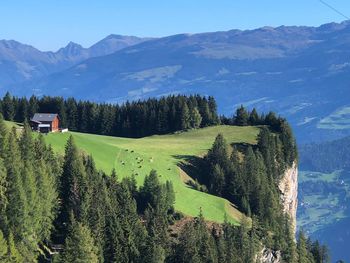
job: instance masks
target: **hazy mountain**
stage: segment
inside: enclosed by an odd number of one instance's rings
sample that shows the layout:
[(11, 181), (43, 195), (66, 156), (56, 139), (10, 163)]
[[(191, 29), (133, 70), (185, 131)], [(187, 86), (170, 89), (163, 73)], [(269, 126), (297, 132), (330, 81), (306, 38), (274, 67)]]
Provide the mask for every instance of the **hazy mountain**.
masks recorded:
[[(218, 32), (197, 34), (182, 34), (151, 40), (122, 49), (112, 54), (88, 59), (66, 70), (48, 76), (30, 85), (21, 86), (21, 93), (25, 88), (27, 93), (62, 95), (101, 101), (120, 102), (130, 99), (136, 99), (173, 93), (197, 93), (213, 95), (218, 99), (220, 112), (231, 113), (234, 107), (241, 103), (264, 110), (275, 110), (287, 117), (293, 123), (300, 141), (334, 138), (349, 133), (350, 123), (348, 119), (350, 108), (349, 97), (350, 71), (350, 24), (345, 22), (340, 24), (333, 23), (317, 27), (266, 27), (254, 30)], [(72, 46), (72, 54), (78, 53), (78, 46)], [(107, 37), (103, 43), (110, 43)]]
[(126, 47), (140, 43), (149, 39), (130, 36), (111, 35), (88, 48), (83, 48), (81, 45), (71, 42), (67, 46), (60, 49), (56, 52), (43, 52), (31, 46), (23, 44), (13, 40), (0, 40), (0, 87), (2, 90), (11, 89), (12, 85), (20, 83), (24, 81), (35, 80), (46, 75), (66, 69), (82, 61), (95, 56), (107, 55)]

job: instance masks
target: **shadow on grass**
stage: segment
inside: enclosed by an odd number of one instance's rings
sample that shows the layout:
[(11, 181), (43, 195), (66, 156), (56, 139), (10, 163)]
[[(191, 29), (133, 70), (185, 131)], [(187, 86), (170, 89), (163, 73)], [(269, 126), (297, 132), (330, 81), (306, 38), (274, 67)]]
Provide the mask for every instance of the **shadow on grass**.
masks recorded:
[[(206, 165), (204, 158), (188, 155), (173, 155), (174, 158), (178, 160), (178, 161), (177, 165), (194, 181), (196, 181), (201, 184), (205, 184), (205, 174), (204, 172), (207, 166)], [(193, 183), (195, 183), (190, 181), (185, 182), (185, 183), (193, 188)]]

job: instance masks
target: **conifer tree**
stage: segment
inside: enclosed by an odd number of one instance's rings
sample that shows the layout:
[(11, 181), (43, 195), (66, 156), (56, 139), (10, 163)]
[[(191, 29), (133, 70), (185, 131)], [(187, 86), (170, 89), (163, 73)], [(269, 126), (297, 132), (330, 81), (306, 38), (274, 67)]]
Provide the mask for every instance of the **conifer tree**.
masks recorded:
[(255, 108), (250, 112), (249, 117), (248, 123), (251, 125), (259, 125), (261, 121), (259, 116)]
[(62, 263), (87, 263), (85, 262), (94, 263), (98, 263), (98, 255), (97, 257), (98, 252), (91, 234), (89, 228), (85, 226), (81, 223), (74, 222), (71, 227), (71, 230), (68, 235), (65, 242), (65, 250), (62, 257)]
[(181, 114), (180, 118), (182, 119), (180, 121), (181, 125), (181, 130), (186, 130), (190, 128), (190, 114), (189, 109), (186, 102), (184, 102), (181, 109)]
[(7, 179), (6, 169), (3, 162), (2, 158), (0, 156), (0, 230), (5, 228), (6, 225), (7, 227), (7, 220), (6, 209), (8, 204), (7, 193), (8, 184)]
[(208, 152), (207, 156), (206, 154), (206, 159), (213, 167), (215, 164), (219, 164), (221, 168), (225, 168), (229, 167), (229, 163), (228, 148), (227, 143), (222, 134), (220, 133), (216, 137), (212, 147)]
[(21, 176), (21, 169), (22, 165), (20, 157), (20, 153), (16, 135), (17, 137), (15, 128), (10, 134), (8, 138), (7, 148), (7, 155), (5, 161), (7, 172), (7, 180), (8, 184), (7, 193), (8, 203), (12, 205), (7, 205), (6, 211), (8, 223), (9, 230), (14, 233), (19, 240), (26, 235), (26, 231), (28, 227), (28, 209), (27, 204), (25, 187)]
[(4, 119), (7, 120), (11, 121), (13, 120), (15, 115), (15, 111), (13, 102), (12, 97), (9, 92), (7, 92), (4, 97), (2, 103), (2, 108)]
[(225, 174), (223, 170), (220, 166), (219, 164), (215, 164), (212, 171), (211, 178), (210, 191), (215, 194), (219, 196), (221, 196), (223, 192), (225, 185)]
[(200, 127), (201, 126), (202, 118), (202, 117), (199, 112), (197, 108), (196, 107), (192, 109), (190, 113), (190, 125), (191, 127), (196, 129)]
[(3, 115), (0, 112), (0, 157), (5, 158), (5, 156), (7, 153), (7, 142), (8, 130), (4, 121)]
[[(26, 195), (26, 207), (28, 207), (28, 221), (26, 222), (27, 232), (35, 236), (37, 232), (40, 227), (40, 220), (41, 222), (40, 213), (40, 207), (38, 195), (38, 190), (37, 181), (34, 172), (34, 153), (33, 140), (31, 132), (29, 125), (25, 123), (23, 131), (21, 135), (20, 142), (21, 158), (23, 165), (21, 171), (22, 180), (24, 185), (23, 189)], [(44, 192), (47, 189), (43, 189)]]
[(239, 126), (244, 126), (248, 125), (248, 120), (249, 116), (247, 110), (241, 104), (241, 107), (237, 109), (236, 114), (235, 120), (235, 124)]
[[(85, 200), (87, 187), (86, 184), (86, 172), (83, 163), (82, 158), (75, 144), (74, 140), (71, 135), (67, 142), (65, 150), (65, 154), (63, 168), (63, 173), (61, 177), (60, 199), (62, 200), (62, 207), (61, 211), (60, 216), (61, 227), (65, 228), (69, 222), (69, 218), (71, 213), (73, 213), (74, 217), (79, 221), (83, 219), (85, 215), (84, 212), (85, 212), (83, 204)], [(63, 233), (67, 231), (63, 229)]]
[(32, 118), (36, 112), (37, 114), (39, 110), (38, 100), (36, 96), (32, 95), (29, 100), (28, 110), (28, 114), (29, 118)]
[(50, 165), (46, 165), (44, 160), (38, 160), (35, 162), (36, 166), (36, 173), (37, 187), (38, 191), (37, 196), (40, 201), (38, 209), (38, 216), (40, 224), (39, 229), (37, 235), (40, 240), (49, 240), (49, 238), (53, 229), (53, 222), (57, 214), (58, 204), (58, 194), (57, 183), (52, 172)]
[(18, 250), (16, 246), (12, 232), (10, 232), (8, 239), (8, 245), (7, 258), (7, 262), (12, 263), (20, 263), (25, 262), (22, 256)]
[(214, 97), (210, 96), (209, 95), (208, 101), (208, 105), (210, 112), (211, 118), (211, 122), (210, 124), (216, 125), (220, 122), (218, 117), (217, 114), (217, 105), (215, 100)]
[(314, 262), (311, 254), (308, 248), (307, 240), (303, 231), (300, 231), (299, 233), (297, 245), (298, 257), (298, 263), (312, 263)]
[(2, 231), (1, 230), (0, 228), (0, 262), (6, 262), (8, 249), (7, 242), (4, 236)]
[(77, 130), (78, 118), (78, 111), (76, 101), (72, 98), (68, 98), (66, 102), (66, 107), (65, 105), (67, 112), (67, 127), (71, 130)]

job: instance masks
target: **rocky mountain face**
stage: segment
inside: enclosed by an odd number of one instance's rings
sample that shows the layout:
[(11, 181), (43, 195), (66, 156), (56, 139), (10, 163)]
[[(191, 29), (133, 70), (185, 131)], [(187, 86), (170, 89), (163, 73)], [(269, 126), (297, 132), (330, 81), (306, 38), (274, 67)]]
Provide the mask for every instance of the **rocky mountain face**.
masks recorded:
[[(283, 207), (284, 212), (290, 216), (293, 231), (296, 233), (296, 217), (298, 201), (298, 167), (296, 161), (291, 167), (287, 168), (282, 176), (279, 184), (279, 188), (281, 192), (281, 200)], [(264, 263), (283, 263), (281, 252), (279, 251), (272, 250), (268, 248), (264, 247), (257, 255), (257, 262)]]
[(261, 252), (258, 255), (258, 262), (261, 263), (280, 263), (284, 262), (282, 260), (281, 254), (279, 251), (275, 251), (267, 248), (263, 248)]
[[(18, 83), (10, 88), (18, 94), (43, 94), (60, 95), (114, 103), (178, 93), (212, 95), (217, 99), (220, 112), (229, 115), (240, 104), (257, 108), (261, 111), (273, 110), (288, 118), (292, 124), (299, 142), (319, 141), (350, 134), (350, 106), (348, 98), (350, 97), (350, 48), (350, 22), (344, 22), (339, 24), (333, 23), (315, 27), (266, 27), (247, 31), (236, 30), (197, 34), (183, 34), (149, 40), (136, 44), (138, 40), (124, 38), (123, 42), (112, 36), (99, 43), (100, 49), (112, 54), (103, 56), (103, 52), (91, 51), (94, 55), (86, 55), (86, 51), (73, 44), (64, 51), (70, 54), (70, 68), (62, 70), (44, 68), (45, 76), (35, 81), (20, 83), (11, 79), (12, 75), (1, 73), (0, 84), (4, 92), (9, 86), (4, 83)], [(20, 68), (22, 80), (29, 78), (38, 71), (40, 65), (19, 61), (7, 68)], [(113, 45), (122, 48), (115, 52), (104, 45)], [(47, 54), (53, 61), (59, 55)], [(75, 63), (87, 56), (95, 57)], [(56, 73), (46, 75), (52, 71)]]
[(27, 81), (35, 81), (52, 73), (64, 70), (84, 60), (94, 57), (107, 55), (129, 46), (135, 45), (147, 40), (147, 38), (141, 38), (130, 36), (111, 35), (88, 48), (83, 48), (81, 45), (71, 42), (67, 46), (60, 49), (56, 52), (43, 52), (29, 45), (26, 45), (13, 40), (0, 40), (0, 89), (3, 91), (8, 90), (12, 91), (13, 85), (20, 83), (27, 83)]
[(284, 211), (285, 212), (290, 216), (291, 221), (294, 232), (295, 234), (297, 225), (296, 223), (296, 219), (298, 203), (298, 167), (296, 162), (295, 162), (292, 167), (286, 169), (286, 170), (279, 183), (279, 188), (281, 192), (281, 199)]

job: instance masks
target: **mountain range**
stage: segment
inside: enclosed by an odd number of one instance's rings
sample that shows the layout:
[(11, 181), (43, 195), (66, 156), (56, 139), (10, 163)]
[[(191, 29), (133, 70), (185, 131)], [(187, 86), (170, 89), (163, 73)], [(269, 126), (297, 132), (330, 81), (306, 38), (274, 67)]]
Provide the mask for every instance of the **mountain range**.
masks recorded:
[(93, 57), (108, 55), (126, 47), (141, 43), (148, 39), (131, 36), (110, 35), (88, 48), (84, 48), (80, 45), (72, 42), (68, 43), (66, 47), (61, 48), (55, 52), (43, 52), (29, 45), (26, 45), (13, 40), (0, 40), (0, 89), (9, 89), (12, 85), (27, 81), (35, 81), (50, 74), (64, 70), (80, 62)]
[(350, 22), (346, 21), (342, 23), (331, 23), (317, 27), (295, 26), (265, 27), (253, 30), (239, 30), (194, 34), (182, 34), (158, 38), (141, 38), (112, 35), (102, 40), (89, 48), (84, 48), (77, 44), (71, 43), (56, 52), (42, 52), (32, 47), (13, 41), (0, 41), (0, 92), (8, 91), (16, 95), (53, 95), (72, 96), (81, 99), (119, 103), (131, 100), (181, 93), (185, 94), (196, 93), (215, 96), (221, 113), (228, 115), (240, 104), (257, 108), (261, 111), (273, 110), (288, 118), (294, 127), (299, 142), (319, 141), (336, 138), (350, 134), (350, 91), (349, 87), (350, 81)]

